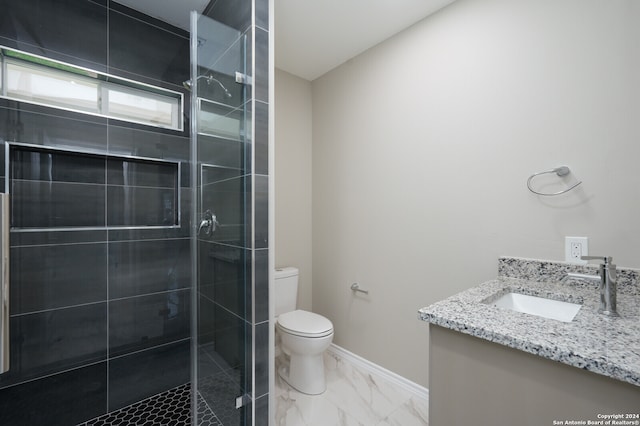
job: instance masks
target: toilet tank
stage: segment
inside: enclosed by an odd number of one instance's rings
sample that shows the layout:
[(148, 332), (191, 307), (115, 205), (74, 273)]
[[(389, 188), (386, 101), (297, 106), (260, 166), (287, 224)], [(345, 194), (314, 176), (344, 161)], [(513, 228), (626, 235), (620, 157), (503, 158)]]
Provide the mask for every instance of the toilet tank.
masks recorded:
[(298, 276), (299, 272), (297, 268), (293, 267), (284, 267), (275, 269), (275, 313), (276, 317), (283, 313), (290, 312), (296, 309), (298, 285)]

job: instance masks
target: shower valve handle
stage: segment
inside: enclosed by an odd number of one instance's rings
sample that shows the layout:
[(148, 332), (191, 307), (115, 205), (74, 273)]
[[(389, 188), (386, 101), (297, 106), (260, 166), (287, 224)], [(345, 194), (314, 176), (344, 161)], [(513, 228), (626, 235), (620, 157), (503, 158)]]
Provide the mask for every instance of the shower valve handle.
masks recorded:
[(198, 233), (199, 235), (203, 231), (206, 236), (211, 235), (216, 229), (219, 224), (216, 215), (211, 212), (210, 210), (206, 210), (201, 221), (199, 226)]

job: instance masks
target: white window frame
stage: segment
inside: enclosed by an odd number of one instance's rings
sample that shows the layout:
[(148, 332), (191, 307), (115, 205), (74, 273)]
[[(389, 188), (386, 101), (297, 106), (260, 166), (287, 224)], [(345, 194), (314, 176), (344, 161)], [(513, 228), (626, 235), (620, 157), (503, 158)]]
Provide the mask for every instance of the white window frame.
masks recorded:
[[(13, 49), (0, 46), (0, 97), (2, 98), (91, 115), (98, 116), (155, 127), (183, 131), (184, 127), (182, 118), (184, 109), (184, 95), (179, 92), (103, 73)], [(44, 100), (36, 100), (14, 95), (8, 92), (8, 76), (7, 67), (13, 64), (23, 67), (30, 68), (39, 73), (49, 74), (56, 77), (68, 75), (70, 80), (83, 81), (96, 85), (96, 97), (97, 101), (96, 112), (88, 111), (79, 106), (75, 109), (72, 103), (64, 106)], [(110, 113), (109, 108), (109, 98), (108, 94), (110, 90), (116, 91), (156, 101), (165, 102), (171, 110), (170, 120), (162, 121), (149, 120), (142, 118), (145, 110), (141, 110), (141, 115), (127, 117), (120, 114)], [(18, 53), (19, 57), (4, 54), (5, 51)], [(70, 68), (78, 72), (67, 71), (63, 68)], [(20, 57), (20, 56), (32, 59), (32, 61)]]

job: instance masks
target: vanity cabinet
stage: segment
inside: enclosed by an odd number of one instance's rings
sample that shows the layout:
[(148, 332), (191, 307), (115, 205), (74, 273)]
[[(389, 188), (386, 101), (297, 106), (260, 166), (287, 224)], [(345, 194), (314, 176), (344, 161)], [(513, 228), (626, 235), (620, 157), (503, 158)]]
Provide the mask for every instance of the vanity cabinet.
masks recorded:
[(595, 424), (611, 425), (624, 423), (608, 423), (604, 416), (614, 414), (631, 415), (629, 419), (621, 418), (616, 420), (640, 421), (635, 415), (640, 414), (640, 387), (621, 381), (485, 340), (436, 325), (430, 323), (429, 384), (429, 426), (475, 425), (480, 426), (537, 426)]

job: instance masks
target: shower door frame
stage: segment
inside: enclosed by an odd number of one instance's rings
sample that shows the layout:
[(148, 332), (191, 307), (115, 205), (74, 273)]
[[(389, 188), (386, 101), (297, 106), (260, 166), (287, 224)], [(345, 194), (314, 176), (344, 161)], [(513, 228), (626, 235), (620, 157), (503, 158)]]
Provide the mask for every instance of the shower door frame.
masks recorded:
[[(225, 426), (252, 425), (254, 417), (252, 399), (254, 358), (252, 348), (252, 288), (254, 265), (253, 249), (250, 244), (252, 209), (251, 134), (251, 120), (248, 113), (247, 88), (242, 77), (247, 75), (246, 46), (247, 35), (239, 33), (234, 45), (239, 46), (243, 56), (242, 69), (235, 71), (235, 86), (230, 88), (233, 92), (242, 96), (239, 106), (229, 109), (229, 115), (223, 118), (239, 117), (237, 142), (230, 138), (232, 144), (236, 144), (241, 157), (239, 171), (229, 180), (238, 179), (242, 182), (236, 198), (242, 211), (240, 224), (229, 224), (224, 214), (225, 206), (208, 204), (205, 200), (208, 190), (205, 186), (216, 186), (206, 182), (207, 169), (226, 168), (218, 165), (218, 159), (214, 157), (204, 158), (204, 146), (212, 139), (225, 139), (214, 131), (207, 133), (202, 132), (203, 105), (222, 104), (200, 97), (201, 93), (207, 89), (207, 79), (202, 79), (203, 72), (212, 76), (220, 71), (213, 68), (205, 69), (201, 66), (199, 49), (208, 42), (198, 31), (211, 20), (216, 25), (224, 25), (194, 11), (191, 15), (191, 130), (192, 236), (191, 240), (193, 289), (192, 294), (192, 407), (192, 424), (199, 424), (198, 414), (203, 410), (201, 404), (210, 399), (221, 403), (215, 407), (210, 401), (207, 405), (217, 416), (220, 411), (238, 410), (231, 423), (225, 423)], [(208, 379), (202, 371), (212, 352), (203, 348), (212, 345), (215, 349), (217, 342), (205, 342), (203, 329), (214, 329), (214, 335), (220, 327), (214, 315), (213, 323), (207, 317), (203, 304), (215, 305), (215, 312), (222, 312), (235, 320), (235, 343), (243, 359), (221, 374), (226, 379), (230, 379), (237, 392), (229, 394), (229, 389), (216, 395), (203, 391), (203, 382)], [(241, 299), (239, 312), (228, 308), (216, 300), (212, 300), (203, 288), (207, 286), (202, 271), (210, 267), (201, 263), (213, 261), (203, 254), (203, 248), (212, 244), (228, 248), (230, 252), (240, 253), (238, 263), (240, 272), (235, 286)], [(216, 232), (224, 232), (224, 227), (236, 226), (239, 230), (233, 242), (217, 239)], [(206, 221), (214, 230), (209, 234), (203, 234), (201, 230)], [(215, 79), (214, 88), (222, 87), (225, 94), (229, 93), (224, 84)], [(215, 294), (218, 278), (214, 274), (212, 286)], [(201, 61), (216, 64), (217, 58), (207, 58)], [(208, 211), (214, 211), (213, 219), (204, 213)], [(220, 156), (229, 155), (221, 151)], [(231, 48), (222, 54), (229, 54)]]

